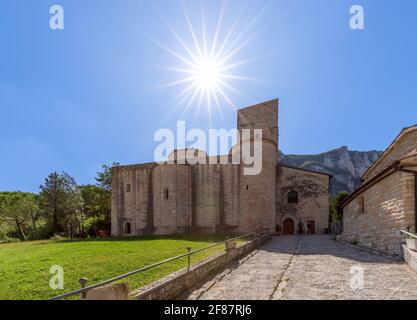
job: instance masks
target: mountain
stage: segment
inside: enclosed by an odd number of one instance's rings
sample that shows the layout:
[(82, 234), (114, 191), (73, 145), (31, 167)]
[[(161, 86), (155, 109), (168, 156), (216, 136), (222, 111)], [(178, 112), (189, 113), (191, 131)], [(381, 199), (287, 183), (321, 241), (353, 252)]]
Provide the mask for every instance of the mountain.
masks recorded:
[(279, 155), (282, 164), (322, 172), (329, 173), (333, 175), (331, 183), (331, 194), (334, 195), (342, 191), (353, 192), (360, 184), (361, 177), (367, 169), (382, 153), (381, 151), (369, 151), (363, 152), (355, 151), (351, 151), (345, 146), (340, 148), (316, 155), (284, 155), (280, 150)]

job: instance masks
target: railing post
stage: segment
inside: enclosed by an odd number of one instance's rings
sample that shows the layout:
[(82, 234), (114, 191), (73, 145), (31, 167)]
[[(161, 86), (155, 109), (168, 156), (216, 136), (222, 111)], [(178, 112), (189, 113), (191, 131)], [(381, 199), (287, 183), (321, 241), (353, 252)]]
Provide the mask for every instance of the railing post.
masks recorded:
[(191, 247), (187, 247), (188, 253), (188, 266), (187, 273), (190, 269), (191, 265), (191, 255), (190, 253), (192, 249)]
[[(79, 284), (80, 283), (82, 288), (85, 288), (86, 284), (88, 281), (88, 279), (86, 278), (80, 278), (79, 280)], [(86, 291), (82, 291), (80, 295), (81, 299), (85, 299), (86, 297)]]
[(225, 244), (225, 248), (226, 252), (230, 253), (231, 252), (236, 249), (237, 244), (236, 241), (232, 240), (228, 240)]

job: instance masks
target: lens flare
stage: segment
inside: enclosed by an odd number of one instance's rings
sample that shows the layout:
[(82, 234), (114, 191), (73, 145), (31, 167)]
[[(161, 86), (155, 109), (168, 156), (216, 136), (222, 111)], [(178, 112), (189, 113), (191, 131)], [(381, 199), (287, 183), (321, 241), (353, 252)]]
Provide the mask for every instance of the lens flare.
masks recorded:
[(187, 35), (181, 36), (160, 13), (159, 16), (170, 31), (179, 44), (179, 49), (174, 50), (151, 38), (153, 42), (178, 60), (178, 66), (163, 66), (159, 68), (180, 74), (179, 78), (172, 82), (161, 85), (158, 89), (177, 86), (182, 86), (172, 103), (178, 107), (185, 104), (184, 115), (191, 106), (197, 104), (197, 115), (203, 103), (211, 114), (212, 104), (215, 104), (218, 110), (222, 115), (221, 105), (225, 102), (236, 111), (236, 107), (229, 94), (233, 93), (248, 98), (246, 95), (232, 85), (231, 81), (259, 81), (256, 79), (234, 73), (234, 70), (257, 59), (251, 58), (240, 61), (234, 61), (236, 56), (257, 34), (251, 34), (250, 31), (266, 10), (267, 6), (253, 16), (252, 20), (239, 29), (240, 16), (225, 33), (222, 29), (224, 23), (223, 19), (225, 8), (225, 2), (223, 2), (215, 30), (212, 36), (207, 34), (205, 15), (203, 7), (201, 7), (201, 16), (198, 20), (201, 24), (201, 38), (196, 34), (197, 26), (193, 25), (184, 2), (182, 2), (183, 10), (190, 37), (191, 43), (184, 41)]

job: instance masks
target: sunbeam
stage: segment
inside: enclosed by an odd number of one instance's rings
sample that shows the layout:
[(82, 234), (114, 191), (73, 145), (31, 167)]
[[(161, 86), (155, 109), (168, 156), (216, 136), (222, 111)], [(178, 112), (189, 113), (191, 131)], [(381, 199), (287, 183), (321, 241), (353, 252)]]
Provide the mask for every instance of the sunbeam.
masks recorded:
[[(193, 25), (188, 9), (185, 3), (181, 1), (182, 9), (192, 44), (187, 44), (185, 40), (187, 37), (174, 28), (162, 15), (158, 13), (161, 19), (179, 45), (180, 51), (169, 48), (157, 41), (151, 39), (154, 43), (178, 60), (179, 66), (159, 66), (160, 69), (176, 73), (180, 77), (168, 83), (160, 85), (155, 89), (160, 89), (178, 86), (184, 86), (172, 101), (176, 109), (185, 104), (182, 116), (184, 116), (191, 107), (196, 104), (194, 112), (197, 117), (203, 104), (211, 118), (212, 110), (216, 110), (222, 115), (221, 104), (225, 102), (236, 111), (236, 107), (230, 94), (237, 94), (246, 98), (250, 98), (231, 84), (230, 81), (258, 81), (253, 78), (239, 75), (237, 69), (258, 59), (253, 57), (238, 61), (232, 61), (239, 52), (251, 41), (257, 36), (258, 32), (249, 33), (251, 29), (265, 12), (267, 6), (262, 8), (252, 19), (239, 30), (240, 14), (229, 29), (224, 31), (225, 1), (222, 2), (213, 35), (207, 34), (207, 17), (203, 3), (201, 3), (199, 25)], [(236, 71), (231, 74), (231, 70)]]

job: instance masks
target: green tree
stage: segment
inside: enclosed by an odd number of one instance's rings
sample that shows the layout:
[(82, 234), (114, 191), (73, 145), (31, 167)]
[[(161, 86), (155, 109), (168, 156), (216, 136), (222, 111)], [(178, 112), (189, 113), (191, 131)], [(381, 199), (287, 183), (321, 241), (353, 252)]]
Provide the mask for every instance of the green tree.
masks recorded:
[(104, 165), (102, 167), (102, 171), (97, 172), (96, 180), (97, 184), (96, 186), (88, 185), (83, 187), (82, 193), (83, 195), (83, 206), (85, 214), (88, 220), (89, 229), (89, 233), (97, 235), (102, 233), (109, 234), (110, 232), (111, 208), (112, 169), (112, 167), (118, 166), (120, 163), (113, 163), (112, 166)]
[(74, 178), (64, 172), (60, 174), (55, 172), (49, 175), (45, 180), (44, 184), (40, 186), (40, 206), (42, 211), (51, 222), (53, 234), (56, 234), (61, 232), (65, 232), (71, 236), (74, 234), (75, 225), (80, 222), (79, 215), (80, 211), (81, 199), (78, 191), (76, 182)]
[(340, 192), (335, 196), (330, 198), (330, 218), (331, 222), (340, 220), (343, 218), (343, 214), (339, 207), (340, 203), (348, 196), (349, 196), (349, 193), (345, 192)]
[(113, 163), (112, 166), (103, 165), (102, 168), (103, 169), (101, 172), (97, 172), (97, 175), (95, 179), (97, 183), (97, 185), (103, 188), (108, 191), (111, 191), (111, 186), (112, 182), (111, 175), (111, 168), (120, 164), (118, 163)]
[(8, 225), (14, 228), (19, 236), (23, 240), (27, 240), (28, 235), (37, 231), (37, 227), (36, 223), (39, 218), (39, 213), (38, 200), (36, 195), (30, 193), (16, 192), (0, 192), (0, 222), (3, 224)]
[(65, 205), (65, 214), (63, 219), (65, 232), (71, 239), (75, 236), (84, 236), (83, 223), (84, 217), (83, 219), (82, 204), (82, 197), (79, 188), (75, 185), (73, 190), (68, 192)]
[[(94, 185), (85, 185), (79, 187), (81, 194), (82, 200), (82, 204), (83, 222), (87, 220), (87, 226), (88, 230), (83, 230), (83, 232), (86, 231), (90, 234), (96, 234), (97, 229), (100, 229), (100, 224), (105, 229), (110, 225), (111, 203), (111, 192), (107, 190), (102, 187)], [(109, 230), (103, 230), (108, 232)]]
[(87, 217), (96, 216), (102, 216), (109, 217), (110, 213), (111, 200), (110, 197), (110, 192), (99, 186), (93, 185), (84, 185), (79, 187), (81, 194), (83, 203), (82, 204), (83, 211)]

